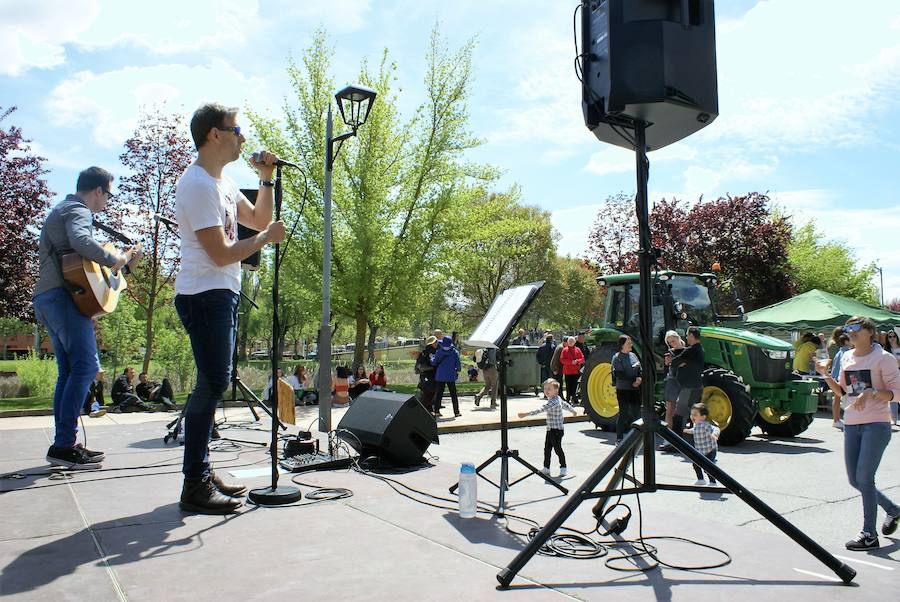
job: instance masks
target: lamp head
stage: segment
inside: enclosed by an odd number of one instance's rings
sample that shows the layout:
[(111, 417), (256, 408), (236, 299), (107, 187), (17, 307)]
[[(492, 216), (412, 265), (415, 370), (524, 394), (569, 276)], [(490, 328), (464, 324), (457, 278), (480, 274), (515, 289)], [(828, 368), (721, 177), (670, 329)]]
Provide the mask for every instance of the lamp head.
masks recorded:
[(357, 85), (350, 85), (336, 93), (335, 98), (344, 123), (355, 131), (358, 128), (365, 123), (370, 111), (376, 97), (376, 92), (368, 87)]

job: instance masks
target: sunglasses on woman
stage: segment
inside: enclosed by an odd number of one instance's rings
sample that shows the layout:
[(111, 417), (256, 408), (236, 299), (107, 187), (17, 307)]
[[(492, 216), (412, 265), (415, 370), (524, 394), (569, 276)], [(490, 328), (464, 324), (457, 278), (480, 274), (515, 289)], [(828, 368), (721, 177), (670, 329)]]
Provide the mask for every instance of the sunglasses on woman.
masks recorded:
[(847, 333), (856, 332), (861, 331), (862, 325), (858, 323), (853, 324), (849, 324), (842, 327), (842, 332)]

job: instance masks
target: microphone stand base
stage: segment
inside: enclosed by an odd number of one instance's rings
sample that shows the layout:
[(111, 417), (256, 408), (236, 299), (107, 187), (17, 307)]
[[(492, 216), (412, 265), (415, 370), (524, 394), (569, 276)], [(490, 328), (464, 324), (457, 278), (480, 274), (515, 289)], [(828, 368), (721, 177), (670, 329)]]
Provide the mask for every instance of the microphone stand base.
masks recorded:
[(249, 500), (254, 503), (261, 506), (276, 506), (294, 503), (302, 499), (302, 494), (299, 488), (291, 486), (279, 486), (274, 488), (270, 487), (259, 488), (251, 490), (248, 495)]

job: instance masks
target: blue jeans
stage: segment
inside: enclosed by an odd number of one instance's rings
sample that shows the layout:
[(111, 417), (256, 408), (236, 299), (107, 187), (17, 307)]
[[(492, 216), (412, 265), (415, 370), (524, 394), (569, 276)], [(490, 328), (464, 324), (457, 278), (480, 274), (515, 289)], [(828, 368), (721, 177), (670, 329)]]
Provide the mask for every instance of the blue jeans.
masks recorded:
[(845, 425), (844, 431), (845, 445), (845, 462), (850, 485), (861, 492), (864, 515), (863, 531), (872, 535), (876, 535), (876, 525), (877, 509), (879, 505), (887, 512), (892, 514), (898, 512), (900, 508), (875, 487), (875, 475), (883, 454), (891, 439), (891, 427), (888, 421), (856, 425)]
[(237, 313), (239, 294), (226, 289), (214, 289), (193, 295), (176, 295), (175, 306), (181, 321), (188, 333), (197, 370), (196, 384), (184, 411), (184, 430), (185, 434), (183, 472), (186, 479), (201, 479), (210, 473), (208, 446), (214, 422), (214, 412), (230, 382), (233, 352), (236, 338)]
[(77, 434), (77, 421), (89, 389), (99, 369), (95, 334), (92, 320), (80, 313), (66, 288), (58, 287), (37, 295), (33, 300), (36, 320), (47, 329), (53, 345), (58, 368), (58, 376), (55, 388), (53, 402), (55, 428), (54, 447), (69, 448), (75, 446)]

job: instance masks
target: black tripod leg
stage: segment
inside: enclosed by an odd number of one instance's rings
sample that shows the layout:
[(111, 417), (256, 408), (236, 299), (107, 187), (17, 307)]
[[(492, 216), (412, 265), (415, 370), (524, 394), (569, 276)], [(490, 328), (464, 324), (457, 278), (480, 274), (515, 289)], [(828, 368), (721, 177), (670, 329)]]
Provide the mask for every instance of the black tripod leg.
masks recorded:
[(659, 430), (660, 435), (687, 458), (709, 474), (713, 476), (722, 484), (798, 544), (828, 567), (846, 583), (851, 583), (857, 572), (851, 567), (840, 561), (790, 522), (784, 518), (702, 454), (667, 427), (663, 427)]
[(568, 490), (550, 477), (551, 476), (545, 474), (535, 467), (520, 457), (517, 452), (512, 454), (512, 457), (534, 474), (544, 479), (547, 483), (552, 485), (564, 494), (568, 494)]
[(278, 425), (281, 430), (286, 430), (287, 427), (277, 418), (270, 407), (269, 407), (261, 400), (238, 378), (237, 384), (240, 388), (244, 396), (248, 406), (251, 410), (256, 421), (260, 420), (258, 414), (254, 411), (253, 402), (259, 405)]
[[(492, 484), (499, 487), (499, 486), (494, 483), (482, 475), (481, 476), (481, 471), (493, 462), (502, 456), (502, 450), (499, 450), (477, 467), (475, 471), (477, 475)], [(459, 484), (457, 483), (449, 488), (449, 493), (454, 493), (458, 488)]]
[[(623, 479), (627, 474), (628, 467), (634, 459), (634, 450), (623, 456), (622, 460), (615, 469), (611, 478), (606, 487), (607, 491), (615, 489), (619, 487)], [(602, 516), (610, 497), (600, 497), (592, 509), (593, 515), (598, 518)]]
[(557, 531), (585, 499), (591, 494), (593, 490), (626, 454), (633, 453), (635, 446), (642, 443), (642, 434), (639, 430), (631, 429), (616, 448), (588, 478), (527, 545), (512, 561), (507, 567), (497, 574), (497, 579), (502, 587), (508, 587), (514, 577), (537, 552), (553, 533)]

